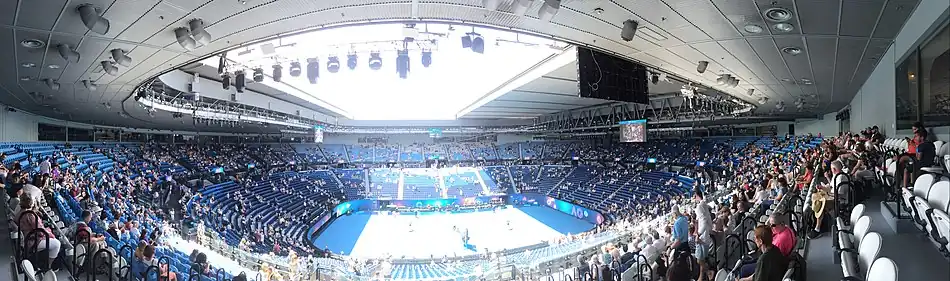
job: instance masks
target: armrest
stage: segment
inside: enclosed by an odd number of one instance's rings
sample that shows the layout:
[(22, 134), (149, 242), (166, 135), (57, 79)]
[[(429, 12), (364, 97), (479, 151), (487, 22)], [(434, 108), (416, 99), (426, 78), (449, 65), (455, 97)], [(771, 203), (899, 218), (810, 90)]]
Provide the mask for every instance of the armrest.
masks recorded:
[(864, 281), (864, 280), (857, 277), (852, 276), (848, 276), (841, 279), (841, 281)]
[(839, 249), (841, 252), (845, 252), (850, 253), (857, 255), (858, 253), (858, 251), (856, 249), (852, 248), (843, 248)]
[(853, 232), (849, 230), (845, 229), (838, 229), (835, 231), (835, 235), (838, 235), (840, 233), (845, 233), (851, 235), (853, 235)]

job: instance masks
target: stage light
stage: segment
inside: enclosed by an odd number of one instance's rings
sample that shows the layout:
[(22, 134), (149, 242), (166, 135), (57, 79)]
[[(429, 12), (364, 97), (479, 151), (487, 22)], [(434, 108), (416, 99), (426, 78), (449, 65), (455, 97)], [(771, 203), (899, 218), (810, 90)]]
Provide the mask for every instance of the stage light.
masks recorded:
[(226, 57), (226, 52), (219, 55), (219, 63), (217, 69), (217, 71), (219, 75), (223, 75), (226, 71), (227, 60)]
[(308, 79), (311, 84), (316, 84), (319, 77), (320, 66), (319, 61), (315, 58), (309, 58), (307, 64), (307, 75)]
[(621, 38), (625, 41), (632, 41), (635, 36), (638, 26), (639, 25), (637, 21), (633, 20), (627, 20), (623, 22), (623, 25), (621, 33)]
[(708, 66), (709, 62), (707, 61), (699, 61), (697, 67), (697, 72), (701, 74), (705, 72)]
[(408, 50), (399, 50), (397, 52), (396, 65), (396, 69), (398, 74), (401, 79), (406, 79), (410, 70), (410, 59), (408, 55)]
[(252, 69), (253, 73), (252, 72), (253, 81), (259, 83), (264, 81), (264, 76), (263, 69), (259, 67)]
[(473, 38), (471, 35), (474, 33), (469, 33), (464, 36), (461, 37), (462, 45), (463, 48), (472, 48)]
[(88, 80), (82, 80), (84, 87), (90, 91), (94, 91), (97, 90), (97, 86), (94, 81)]
[(246, 80), (246, 75), (244, 71), (242, 70), (238, 70), (240, 71), (235, 71), (235, 79), (234, 84), (237, 92), (240, 93), (244, 93), (244, 91)]
[(327, 65), (327, 70), (331, 73), (337, 73), (340, 69), (340, 65), (339, 58), (336, 56), (331, 56), (328, 58)]
[(752, 96), (753, 96), (755, 89), (748, 89), (747, 91), (747, 95)]
[(727, 74), (722, 74), (721, 76), (720, 74), (716, 81), (717, 85), (725, 85), (729, 80), (729, 75)]
[(60, 82), (59, 84), (56, 80), (50, 79), (45, 79), (45, 82), (48, 87), (52, 90), (59, 90), (60, 88)]
[(539, 18), (543, 21), (551, 21), (558, 12), (561, 4), (561, 0), (543, 0), (542, 6), (539, 10)]
[(121, 49), (112, 49), (111, 52), (113, 60), (118, 64), (122, 66), (128, 67), (131, 65), (132, 59), (132, 58), (127, 55), (127, 52)]
[(659, 81), (659, 75), (656, 73), (652, 73), (651, 76), (651, 81), (654, 85), (658, 83)]
[(56, 46), (59, 53), (63, 59), (69, 62), (76, 63), (80, 60), (81, 56), (78, 52), (70, 48), (69, 45), (65, 44), (60, 44)]
[(102, 60), (101, 65), (103, 69), (107, 74), (115, 76), (117, 74), (118, 68), (113, 61), (103, 61)]
[(382, 65), (382, 60), (379, 53), (377, 52), (372, 52), (368, 61), (369, 67), (373, 70), (377, 70), (381, 69)]
[(194, 38), (191, 37), (187, 28), (182, 27), (174, 29), (174, 32), (176, 36), (176, 39), (180, 46), (187, 50), (193, 50), (197, 47), (197, 43)]
[(193, 19), (189, 21), (190, 33), (196, 42), (200, 43), (204, 46), (208, 45), (211, 40), (211, 36), (205, 29), (204, 22), (200, 19)]
[(483, 38), (481, 35), (473, 33), (472, 43), (471, 48), (472, 51), (477, 53), (482, 54), (484, 53), (485, 43)]
[(358, 62), (358, 58), (356, 54), (348, 54), (347, 59), (347, 65), (350, 70), (354, 70), (357, 66)]
[(225, 72), (221, 74), (221, 81), (222, 89), (227, 90), (229, 90), (231, 83), (231, 77), (230, 73)]
[(291, 62), (290, 65), (289, 70), (289, 74), (293, 77), (299, 77), (301, 73), (301, 66), (299, 62)]
[(432, 52), (429, 50), (424, 50), (422, 53), (421, 59), (421, 63), (424, 67), (428, 67), (431, 65), (432, 61)]
[(102, 35), (106, 35), (110, 29), (110, 22), (106, 19), (100, 15), (100, 10), (95, 8), (92, 4), (83, 4), (78, 7), (78, 11), (80, 15), (81, 20), (87, 28), (91, 31)]
[(275, 82), (280, 82), (282, 77), (282, 66), (279, 64), (274, 64), (272, 67), (272, 77)]

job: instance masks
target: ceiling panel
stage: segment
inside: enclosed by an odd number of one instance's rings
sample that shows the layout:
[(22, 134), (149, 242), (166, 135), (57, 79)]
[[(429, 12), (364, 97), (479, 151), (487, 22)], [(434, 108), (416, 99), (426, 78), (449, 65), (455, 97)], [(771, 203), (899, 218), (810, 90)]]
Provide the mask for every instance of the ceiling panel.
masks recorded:
[(717, 8), (709, 0), (667, 0), (665, 2), (681, 15), (689, 20), (692, 24), (696, 26), (714, 39), (734, 38), (741, 35), (731, 23), (719, 13)]
[[(841, 20), (840, 24), (841, 28), (840, 35), (862, 37), (870, 36), (878, 19), (877, 15), (881, 13), (885, 1), (875, 1), (853, 0), (842, 1), (841, 14)], [(873, 17), (868, 15), (875, 15)]]
[(873, 33), (873, 38), (894, 38), (903, 26), (906, 21), (914, 11), (919, 2), (918, 0), (889, 0), (884, 8), (879, 22)]
[[(89, 32), (82, 23), (78, 10), (78, 7), (82, 4), (90, 4), (98, 10), (108, 12), (108, 8), (116, 1), (113, 0), (70, 0), (68, 4), (63, 9), (57, 24), (54, 29), (56, 32), (73, 34), (78, 35), (83, 35)], [(115, 26), (110, 27), (110, 32), (115, 32), (112, 30)]]
[[(42, 68), (43, 59), (45, 54), (45, 48), (36, 49), (22, 48), (16, 48), (16, 55), (17, 63), (9, 66), (18, 68), (19, 75), (16, 77), (29, 77), (35, 79), (39, 79), (39, 75)], [(47, 37), (46, 35), (36, 32), (24, 30), (19, 30), (15, 32), (15, 42), (19, 42), (26, 39), (39, 39), (46, 41)], [(20, 65), (25, 63), (29, 63), (35, 66), (30, 68), (25, 68)]]
[(797, 0), (795, 3), (798, 11), (802, 32), (809, 35), (836, 35), (838, 31), (838, 20), (840, 13), (840, 6), (842, 2), (838, 1), (816, 0)]
[[(151, 37), (155, 34), (157, 26), (163, 27), (171, 25), (184, 16), (191, 10), (182, 10), (167, 1), (161, 1), (120, 34), (117, 38), (123, 40), (135, 42), (142, 42)], [(198, 3), (197, 0), (192, 3)]]
[(869, 41), (860, 39), (841, 38), (838, 45), (837, 58), (835, 65), (835, 81), (833, 97), (833, 101), (847, 100), (850, 101), (850, 97), (843, 94), (848, 93), (849, 85), (856, 70), (862, 54), (856, 50), (863, 50)]
[[(66, 5), (68, 1), (56, 0), (32, 0), (28, 1), (20, 1), (20, 7), (19, 7), (21, 15), (30, 15), (28, 16), (22, 16), (17, 19), (17, 26), (19, 26), (43, 30), (50, 30), (58, 18), (60, 13)], [(8, 1), (11, 2), (18, 2), (16, 1)]]

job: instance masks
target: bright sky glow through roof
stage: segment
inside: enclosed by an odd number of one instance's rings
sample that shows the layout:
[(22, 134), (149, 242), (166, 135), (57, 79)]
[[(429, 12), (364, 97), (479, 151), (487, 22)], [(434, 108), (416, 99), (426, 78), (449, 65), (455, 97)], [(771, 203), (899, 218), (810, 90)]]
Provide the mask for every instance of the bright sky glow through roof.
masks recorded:
[[(267, 77), (264, 84), (294, 95), (311, 95), (302, 99), (313, 101), (318, 99), (337, 107), (355, 120), (452, 120), (461, 110), (523, 72), (560, 51), (566, 44), (536, 37), (482, 28), (474, 29), (485, 39), (485, 51), (482, 55), (462, 47), (462, 36), (473, 31), (471, 27), (456, 26), (453, 31), (445, 24), (419, 24), (415, 27), (424, 34), (416, 36), (418, 42), (421, 38), (437, 40), (432, 53), (432, 64), (427, 68), (422, 66), (420, 48), (410, 47), (410, 71), (407, 79), (400, 79), (395, 67), (396, 47), (391, 43), (362, 43), (397, 41), (405, 37), (403, 24), (385, 24), (340, 28), (313, 32), (260, 43), (277, 45), (276, 55), (264, 56), (259, 46), (231, 51), (227, 58), (247, 67), (262, 67)], [(310, 84), (307, 78), (307, 58), (318, 58), (320, 62), (320, 75), (317, 84)], [(368, 68), (369, 50), (380, 50), (383, 67), (375, 71)], [(275, 60), (283, 64), (283, 85), (278, 85), (269, 77)], [(326, 69), (327, 57), (333, 55), (339, 56), (341, 66), (338, 73), (331, 73)], [(356, 49), (359, 57), (356, 69), (351, 71), (346, 65), (346, 55), (352, 49)], [(301, 61), (303, 73), (298, 77), (289, 76), (289, 61)], [(442, 35), (426, 35), (425, 30)], [(301, 91), (285, 90), (292, 87)]]

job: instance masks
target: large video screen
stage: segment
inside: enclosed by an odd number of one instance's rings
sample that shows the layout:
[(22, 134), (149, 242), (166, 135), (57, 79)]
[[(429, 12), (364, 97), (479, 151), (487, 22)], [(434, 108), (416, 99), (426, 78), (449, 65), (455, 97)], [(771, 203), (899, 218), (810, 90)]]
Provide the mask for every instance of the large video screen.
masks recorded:
[(438, 128), (430, 128), (429, 131), (429, 137), (432, 138), (442, 138), (443, 134), (442, 129)]
[(640, 120), (634, 120), (622, 121), (619, 123), (620, 127), (620, 142), (626, 143), (635, 142), (646, 142), (647, 120), (642, 119)]

